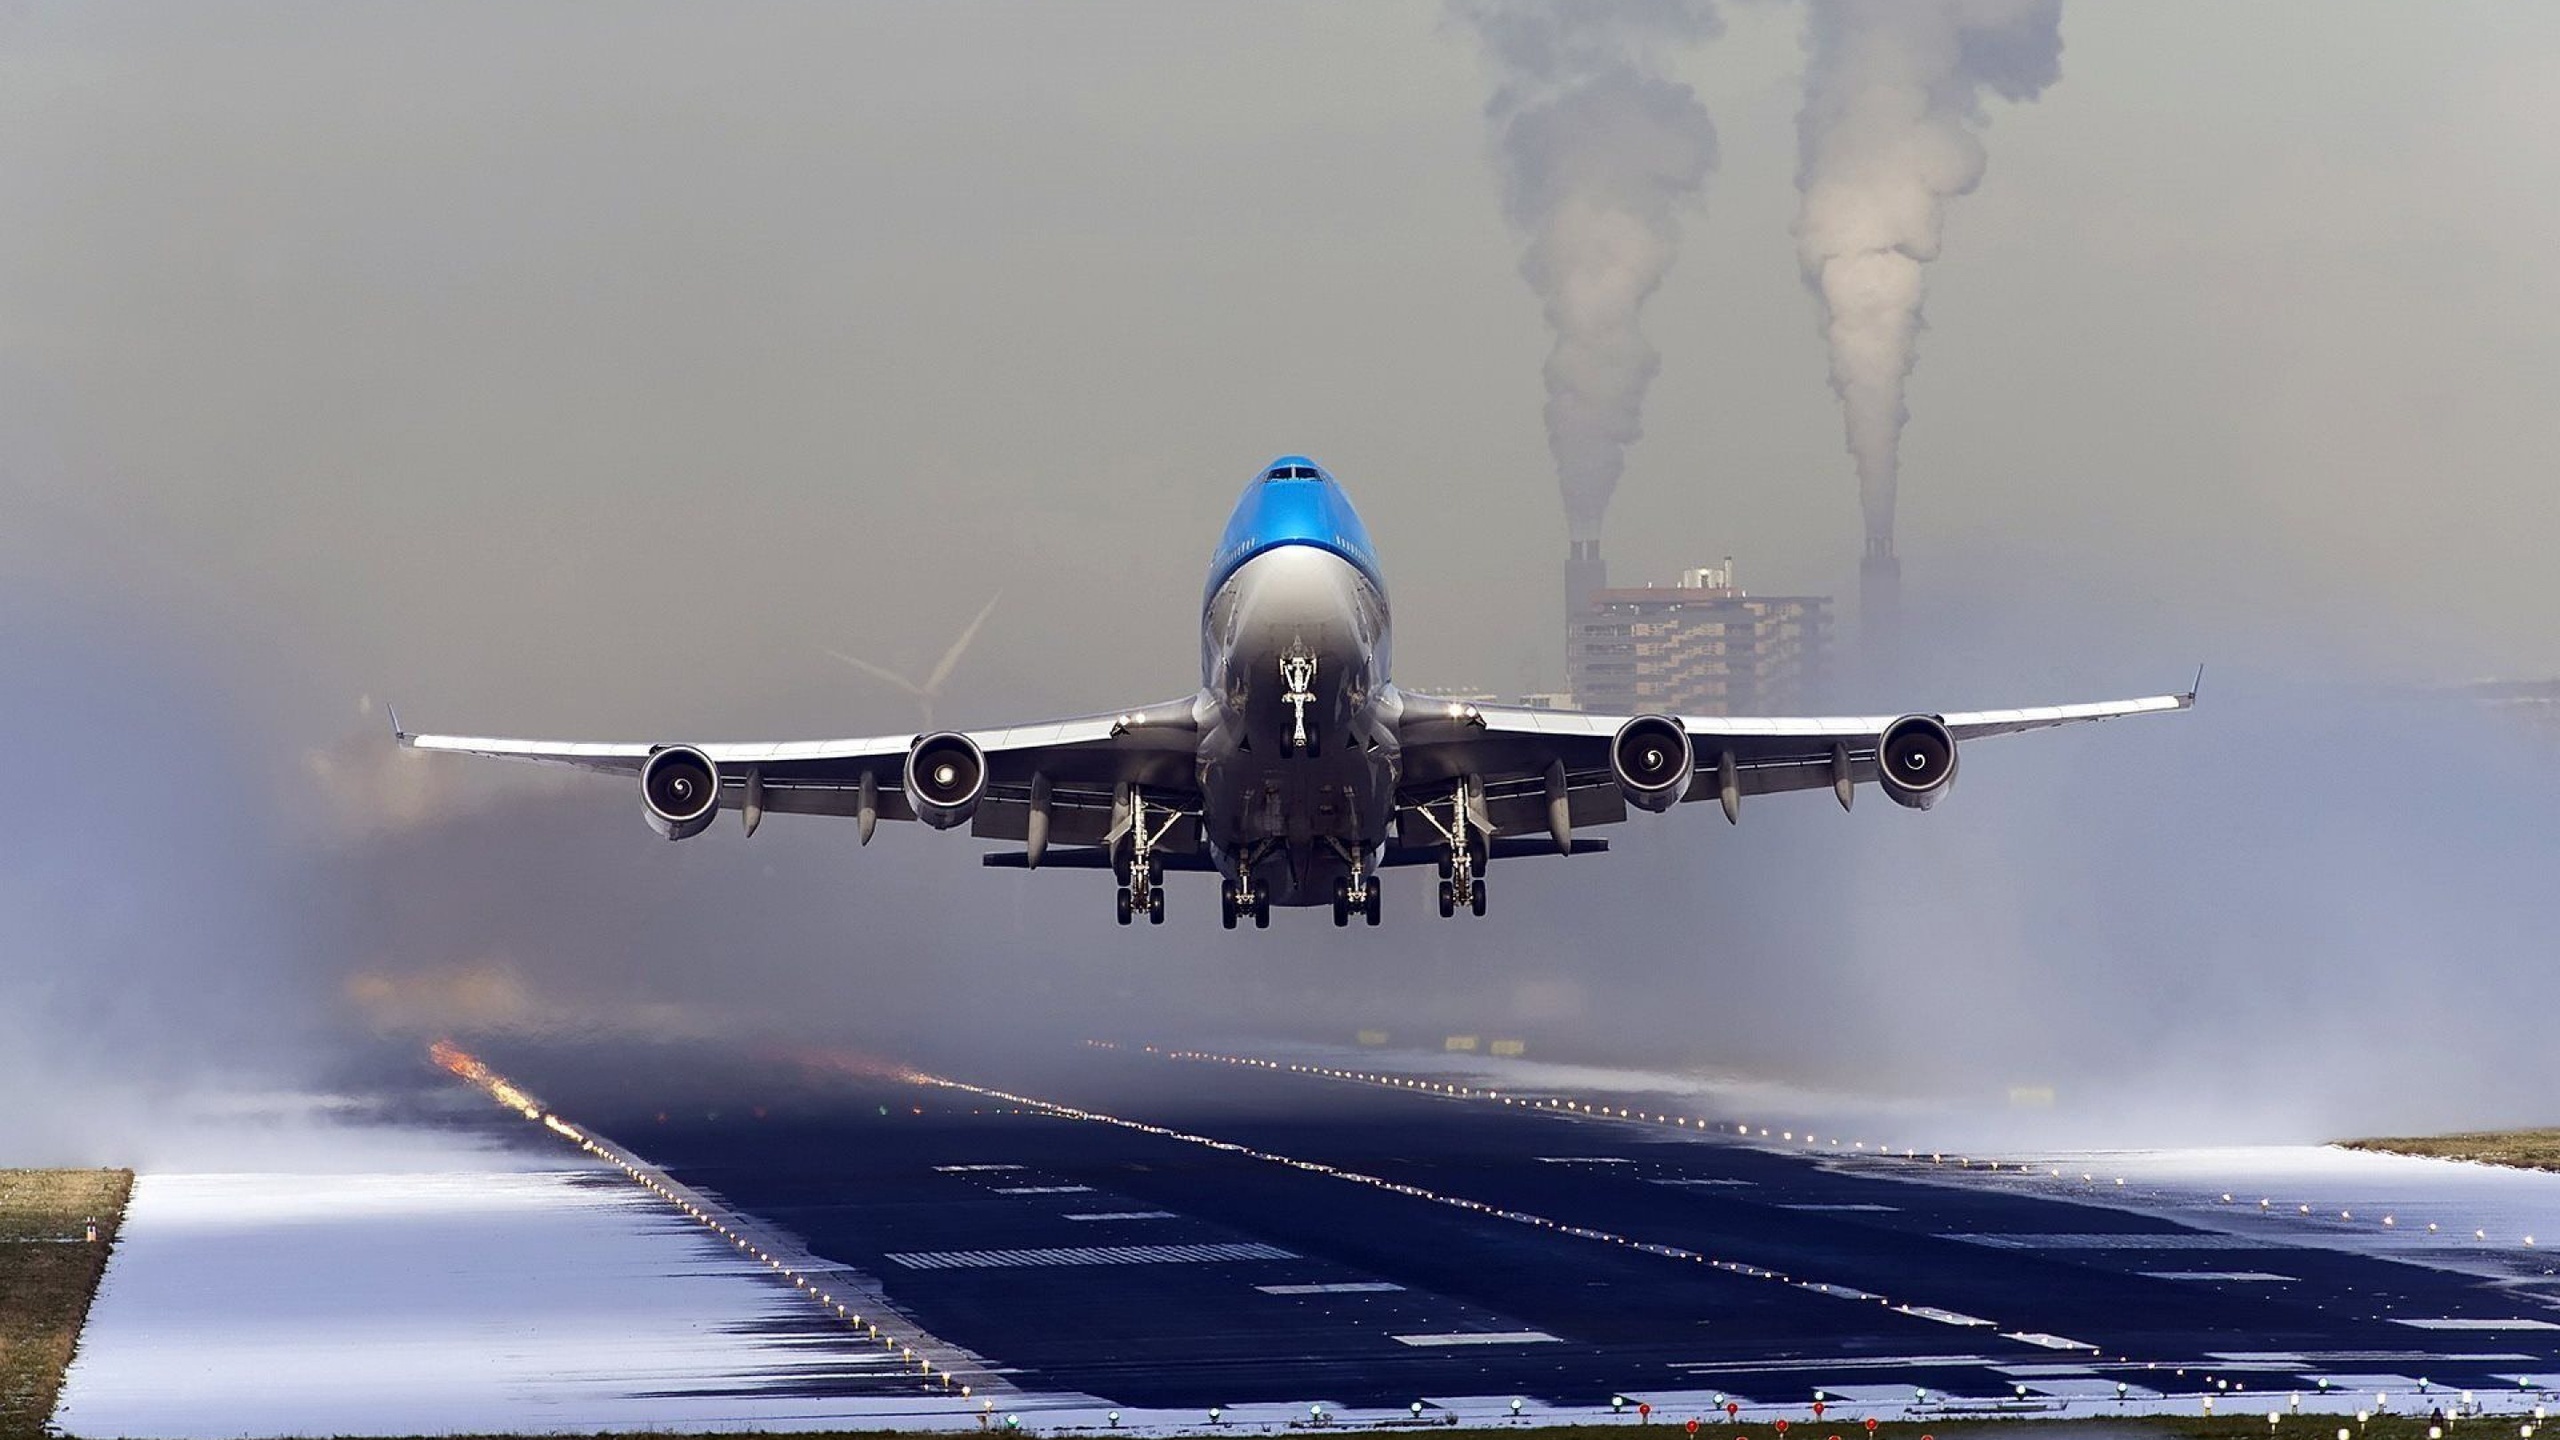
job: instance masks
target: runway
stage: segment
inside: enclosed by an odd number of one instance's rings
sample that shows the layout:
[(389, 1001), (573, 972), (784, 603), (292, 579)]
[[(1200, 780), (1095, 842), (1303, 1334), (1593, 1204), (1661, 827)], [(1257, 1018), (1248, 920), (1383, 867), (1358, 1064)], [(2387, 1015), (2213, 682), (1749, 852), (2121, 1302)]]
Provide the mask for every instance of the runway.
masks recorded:
[[(568, 1055), (526, 1056), (518, 1078), (674, 1177), (872, 1280), (900, 1313), (1023, 1392), (1073, 1392), (1152, 1411), (1452, 1408), (1482, 1418), (1516, 1398), (1540, 1410), (1656, 1402), (1664, 1411), (1827, 1402), (1893, 1416), (1985, 1408), (2196, 1406), (2211, 1393), (2232, 1413), (2386, 1405), (2523, 1407), (2560, 1381), (2560, 1279), (2528, 1226), (2560, 1229), (2560, 1179), (2328, 1152), (2276, 1166), (2265, 1152), (2230, 1152), (2219, 1184), (2256, 1166), (2283, 1195), (2214, 1193), (2216, 1161), (2135, 1153), (2083, 1171), (2084, 1157), (1931, 1157), (1835, 1136), (1739, 1137), (1730, 1121), (1619, 1094), (1609, 1106), (1535, 1087), (1507, 1093), (1477, 1077), (1420, 1080), (1314, 1059), (1063, 1045), (927, 1072), (890, 1057), (784, 1053), (666, 1067), (663, 1083)], [(2351, 1194), (2341, 1220), (2309, 1203), (2322, 1188)]]

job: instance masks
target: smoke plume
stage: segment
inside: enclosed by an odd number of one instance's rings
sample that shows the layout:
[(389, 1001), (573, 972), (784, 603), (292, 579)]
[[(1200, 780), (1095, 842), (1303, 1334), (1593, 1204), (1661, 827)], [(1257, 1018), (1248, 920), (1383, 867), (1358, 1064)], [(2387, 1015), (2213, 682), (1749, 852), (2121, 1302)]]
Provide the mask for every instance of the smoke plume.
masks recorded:
[(1479, 35), (1500, 76), (1487, 112), (1508, 220), (1526, 237), (1521, 272), (1539, 296), (1555, 339), (1545, 366), (1545, 421), (1573, 540), (1596, 540), (1629, 444), (1641, 436), (1641, 405), (1660, 358), (1639, 327), (1640, 312), (1677, 258), (1680, 207), (1698, 192), (1718, 159), (1713, 125), (1692, 89), (1661, 74), (1661, 54), (1671, 45), (1713, 37), (1721, 22), (1703, 0), (1553, 4), (1458, 0), (1452, 12)]
[(1820, 303), (1834, 387), (1843, 403), (1848, 448), (1857, 469), (1869, 551), (1891, 550), (1906, 377), (1914, 364), (1924, 296), (1923, 266), (1938, 257), (1946, 202), (1971, 191), (1984, 175), (1984, 91), (2011, 101), (2031, 100), (2060, 75), (2059, 0), (1810, 0), (1805, 40), (1808, 56), (1804, 105), (1799, 117), (1799, 213), (1794, 230), (1803, 276)]

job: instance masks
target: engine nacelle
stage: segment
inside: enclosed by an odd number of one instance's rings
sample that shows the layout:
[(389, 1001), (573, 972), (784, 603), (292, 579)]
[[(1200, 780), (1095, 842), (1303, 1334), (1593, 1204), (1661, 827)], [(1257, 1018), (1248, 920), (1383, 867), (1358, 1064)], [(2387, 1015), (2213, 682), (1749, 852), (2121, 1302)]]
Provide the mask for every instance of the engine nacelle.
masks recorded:
[(1694, 773), (1694, 754), (1686, 729), (1675, 719), (1658, 715), (1643, 715), (1626, 721), (1611, 741), (1610, 758), (1612, 772), (1627, 802), (1641, 809), (1662, 813), (1684, 799)]
[(720, 781), (716, 765), (704, 751), (688, 745), (672, 745), (653, 752), (640, 771), (645, 816), (652, 828), (669, 840), (682, 840), (702, 833), (714, 822), (719, 806)]
[(1932, 715), (1907, 715), (1891, 723), (1881, 732), (1878, 747), (1879, 784), (1889, 798), (1903, 807), (1927, 810), (1951, 789), (1958, 767), (1957, 742), (1945, 724)]
[(904, 767), (904, 791), (917, 818), (936, 829), (949, 829), (969, 821), (986, 789), (987, 769), (983, 751), (964, 734), (944, 732), (920, 738), (911, 748)]

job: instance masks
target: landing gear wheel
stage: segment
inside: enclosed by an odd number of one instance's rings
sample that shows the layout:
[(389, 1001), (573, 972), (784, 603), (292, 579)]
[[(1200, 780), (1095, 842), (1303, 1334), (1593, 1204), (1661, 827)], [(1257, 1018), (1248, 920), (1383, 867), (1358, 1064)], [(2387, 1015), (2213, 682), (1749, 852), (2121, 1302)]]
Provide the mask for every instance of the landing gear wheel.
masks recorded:
[(1150, 924), (1161, 925), (1164, 920), (1164, 892), (1160, 889), (1152, 889), (1148, 895), (1147, 913)]
[(1365, 923), (1373, 928), (1381, 924), (1382, 908), (1382, 888), (1378, 880), (1372, 879), (1369, 883), (1364, 907)]
[(1347, 880), (1337, 880), (1334, 889), (1332, 912), (1334, 925), (1339, 928), (1348, 926), (1351, 907), (1348, 896), (1349, 892)]
[(1454, 888), (1451, 880), (1443, 879), (1438, 886), (1438, 903), (1439, 913), (1442, 918), (1451, 918), (1455, 912)]
[(1258, 896), (1252, 908), (1255, 927), (1259, 929), (1268, 929), (1270, 922), (1270, 902), (1267, 895)]
[(1487, 886), (1484, 880), (1478, 879), (1473, 886), (1472, 909), (1474, 916), (1483, 917), (1487, 912)]
[(1116, 918), (1119, 925), (1126, 926), (1132, 923), (1133, 910), (1131, 893), (1128, 887), (1120, 886), (1116, 893)]
[(1221, 891), (1221, 919), (1223, 928), (1230, 930), (1237, 928), (1239, 917), (1239, 909), (1234, 891), (1230, 888)]

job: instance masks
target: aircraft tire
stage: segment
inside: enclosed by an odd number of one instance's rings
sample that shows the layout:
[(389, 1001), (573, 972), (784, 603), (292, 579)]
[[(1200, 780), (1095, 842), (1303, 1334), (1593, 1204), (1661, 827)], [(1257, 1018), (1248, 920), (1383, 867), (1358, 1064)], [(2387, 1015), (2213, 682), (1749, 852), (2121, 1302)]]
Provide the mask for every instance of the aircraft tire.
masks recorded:
[(1129, 887), (1121, 886), (1116, 891), (1116, 916), (1118, 925), (1126, 926), (1132, 923), (1133, 909)]
[(1372, 877), (1364, 907), (1364, 917), (1367, 925), (1373, 928), (1381, 924), (1382, 912), (1382, 885)]
[(1487, 914), (1487, 886), (1485, 881), (1480, 878), (1475, 882), (1472, 898), (1472, 911), (1475, 916), (1482, 917)]
[(1159, 925), (1164, 922), (1164, 891), (1159, 888), (1150, 891), (1147, 909), (1149, 923)]
[(1439, 915), (1443, 918), (1450, 918), (1455, 914), (1454, 887), (1450, 880), (1444, 879), (1439, 883), (1438, 894)]

